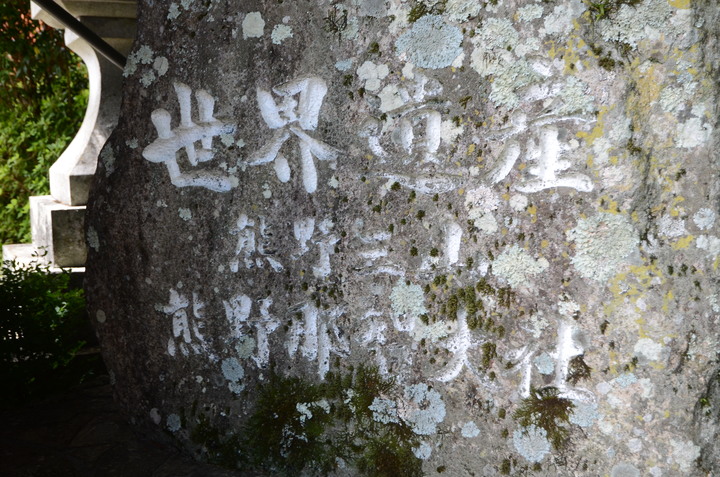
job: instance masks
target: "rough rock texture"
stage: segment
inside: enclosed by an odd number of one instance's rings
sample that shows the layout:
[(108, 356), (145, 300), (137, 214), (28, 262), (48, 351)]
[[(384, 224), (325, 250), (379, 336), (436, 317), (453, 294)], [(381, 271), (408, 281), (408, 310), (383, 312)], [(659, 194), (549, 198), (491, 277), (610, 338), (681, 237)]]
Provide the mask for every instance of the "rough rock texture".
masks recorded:
[(128, 63), (122, 118), (102, 156), (89, 212), (87, 295), (119, 401), (137, 423), (165, 433), (202, 458), (225, 465), (289, 475), (400, 475), (695, 476), (718, 472), (718, 346), (720, 238), (718, 157), (718, 5), (710, 0), (610, 0), (284, 1), (141, 1), (138, 37)]

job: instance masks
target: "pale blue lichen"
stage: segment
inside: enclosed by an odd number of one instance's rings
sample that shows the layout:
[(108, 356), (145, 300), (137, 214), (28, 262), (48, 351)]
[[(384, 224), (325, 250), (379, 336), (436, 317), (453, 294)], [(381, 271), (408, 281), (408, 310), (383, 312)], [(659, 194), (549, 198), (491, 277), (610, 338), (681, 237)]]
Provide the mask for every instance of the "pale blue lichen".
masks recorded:
[(397, 315), (404, 315), (410, 318), (415, 318), (427, 312), (424, 303), (424, 294), (422, 289), (419, 285), (406, 283), (404, 279), (400, 279), (392, 290), (390, 297), (392, 310)]
[(311, 403), (296, 403), (296, 408), (297, 412), (298, 410), (300, 423), (304, 424), (306, 420), (312, 419), (313, 415), (312, 411), (310, 409)]
[(387, 14), (387, 8), (385, 4), (385, 0), (363, 0), (359, 2), (358, 1), (359, 13), (362, 16), (367, 16), (377, 18), (381, 18)]
[(528, 22), (538, 18), (541, 18), (543, 13), (543, 9), (542, 5), (536, 4), (530, 4), (525, 6), (518, 9), (518, 19), (523, 22)]
[(370, 60), (366, 61), (358, 68), (356, 72), (359, 78), (360, 79), (365, 81), (364, 87), (368, 91), (374, 92), (379, 90), (381, 86), (381, 82), (389, 73), (389, 69), (387, 65), (381, 63), (376, 64)]
[(517, 91), (536, 82), (539, 77), (538, 73), (533, 70), (525, 60), (515, 61), (507, 67), (497, 67), (489, 98), (498, 105), (509, 109), (517, 107), (520, 101)]
[(466, 438), (473, 438), (479, 435), (480, 430), (477, 426), (473, 421), (469, 421), (463, 425), (461, 431), (461, 435)]
[(590, 427), (600, 416), (598, 410), (598, 405), (595, 403), (589, 403), (578, 401), (573, 401), (574, 405), (573, 411), (569, 418), (570, 422), (581, 427)]
[(640, 471), (636, 467), (628, 463), (622, 462), (613, 466), (611, 470), (611, 477), (640, 477)]
[(627, 441), (627, 446), (629, 450), (633, 453), (639, 453), (642, 449), (643, 443), (642, 445), (642, 440), (638, 438), (632, 438)]
[(122, 76), (127, 77), (135, 73), (139, 64), (149, 64), (153, 63), (153, 51), (148, 45), (142, 45), (136, 50), (128, 55)]
[(335, 64), (335, 68), (339, 71), (347, 71), (351, 69), (352, 67), (353, 61), (352, 57), (348, 59), (342, 60), (336, 62)]
[(149, 87), (156, 79), (155, 72), (151, 70), (147, 70), (141, 77), (139, 81), (145, 87)]
[(138, 49), (134, 54), (138, 62), (142, 64), (149, 64), (153, 63), (154, 57), (153, 59), (154, 52), (149, 46), (145, 45), (141, 45)]
[(492, 214), (486, 214), (478, 215), (471, 211), (469, 218), (474, 221), (474, 226), (480, 230), (486, 233), (490, 234), (495, 233), (499, 229), (498, 224), (495, 218)]
[(412, 385), (405, 387), (404, 394), (406, 401), (404, 404), (403, 420), (410, 424), (413, 431), (419, 435), (431, 435), (437, 433), (437, 425), (444, 420), (446, 412), (445, 405), (439, 393), (426, 384), (420, 383), (421, 384)]
[(170, 414), (166, 420), (166, 428), (172, 432), (178, 432), (181, 428), (181, 419), (179, 415), (175, 414)]
[(153, 62), (153, 67), (157, 72), (158, 76), (162, 76), (166, 74), (169, 68), (169, 62), (167, 58), (163, 56), (158, 56), (160, 57), (155, 58)]
[[(360, 23), (358, 17), (352, 16), (354, 17), (350, 17), (345, 28), (340, 32), (341, 37), (345, 40), (352, 41), (356, 40), (358, 36), (360, 28)], [(341, 4), (336, 4), (337, 6)]]
[(181, 219), (185, 221), (188, 221), (192, 219), (192, 212), (190, 209), (186, 208), (179, 208), (178, 210), (178, 214)]
[(229, 382), (228, 387), (233, 393), (238, 394), (245, 388), (241, 381), (244, 377), (244, 371), (239, 361), (236, 358), (232, 357), (223, 360), (221, 364), (221, 368), (223, 375)]
[(561, 89), (559, 95), (563, 103), (558, 112), (561, 114), (568, 114), (577, 112), (582, 113), (591, 113), (594, 109), (594, 98), (587, 91), (587, 85), (575, 77), (569, 77)]
[(439, 340), (448, 336), (450, 329), (447, 322), (443, 320), (442, 320), (426, 325), (420, 322), (416, 324), (412, 334), (414, 340), (417, 341), (426, 340), (433, 343), (437, 342)]
[(716, 218), (716, 214), (712, 209), (708, 208), (700, 208), (693, 216), (693, 221), (696, 225), (696, 226), (702, 230), (707, 230), (711, 228), (714, 224)]
[(258, 38), (263, 36), (264, 32), (265, 23), (260, 12), (249, 12), (242, 21), (243, 37), (244, 39), (251, 38)]
[(566, 35), (570, 33), (574, 27), (574, 21), (584, 12), (586, 5), (580, 0), (571, 0), (556, 6), (552, 12), (545, 17), (544, 22), (544, 27), (541, 31), (542, 34), (559, 35)]
[(96, 319), (98, 323), (105, 323), (105, 322), (107, 319), (106, 313), (102, 310), (97, 310), (96, 315)]
[(688, 149), (700, 146), (708, 142), (712, 132), (711, 126), (707, 123), (702, 122), (701, 118), (692, 118), (683, 123), (679, 124), (676, 131), (676, 145), (679, 147)]
[(678, 113), (685, 107), (685, 103), (691, 99), (698, 85), (696, 82), (691, 81), (683, 84), (681, 87), (673, 86), (669, 86), (661, 90), (659, 102), (664, 111), (669, 112)]
[(428, 443), (423, 441), (418, 447), (412, 449), (413, 454), (419, 459), (426, 460), (430, 458), (432, 451), (432, 447)]
[(475, 0), (448, 0), (446, 4), (444, 13), (450, 21), (457, 22), (463, 22), (470, 18), (478, 15), (482, 6), (480, 1)]
[(658, 231), (661, 236), (672, 238), (680, 237), (687, 234), (685, 227), (684, 218), (673, 219), (670, 215), (663, 215), (658, 222)]
[(470, 190), (465, 195), (465, 206), (470, 214), (475, 210), (479, 216), (497, 209), (500, 203), (500, 199), (496, 192), (486, 186), (480, 186)]
[(169, 20), (173, 20), (177, 18), (181, 13), (179, 6), (177, 3), (173, 2), (174, 3), (171, 3), (168, 10), (167, 19)]
[(236, 343), (235, 348), (239, 358), (244, 359), (249, 358), (253, 353), (255, 349), (256, 343), (255, 339), (251, 337), (247, 336), (243, 336), (238, 339), (237, 345)]
[(378, 422), (385, 424), (392, 423), (399, 423), (399, 419), (397, 409), (397, 403), (392, 400), (375, 397), (369, 408), (373, 413), (373, 419)]
[(664, 348), (661, 344), (656, 342), (649, 338), (641, 338), (636, 343), (633, 349), (635, 355), (650, 361), (655, 361), (660, 360), (662, 352)]
[(677, 463), (680, 468), (680, 470), (686, 473), (690, 471), (693, 467), (694, 462), (700, 457), (701, 448), (689, 440), (684, 442), (673, 439), (670, 441), (672, 448), (672, 453), (671, 453), (673, 460)]
[(626, 261), (627, 257), (637, 250), (639, 240), (633, 227), (624, 216), (602, 212), (592, 217), (579, 220), (575, 228), (567, 232), (568, 239), (574, 241), (576, 246), (576, 252), (571, 261), (581, 276), (598, 281), (603, 282), (618, 273), (619, 269)]
[(533, 359), (533, 362), (535, 366), (541, 374), (548, 375), (553, 374), (555, 367), (554, 359), (547, 353), (543, 353)]
[(512, 49), (518, 45), (520, 39), (520, 35), (509, 20), (498, 18), (490, 18), (485, 21), (482, 27), (477, 33), (474, 43), (488, 50), (493, 49), (503, 50)]
[(389, 84), (384, 87), (378, 95), (381, 102), (380, 107), (380, 111), (384, 113), (400, 108), (405, 104), (400, 88), (395, 84)]
[(547, 438), (547, 430), (532, 424), (529, 426), (516, 429), (513, 433), (513, 443), (515, 448), (520, 454), (524, 458), (529, 462), (534, 463), (542, 461), (545, 456), (550, 453), (551, 446), (550, 442)]
[(621, 42), (636, 48), (640, 41), (650, 39), (665, 33), (670, 25), (666, 20), (672, 13), (672, 9), (667, 0), (646, 0), (636, 5), (623, 4), (615, 15), (600, 21), (600, 31), (603, 38), (609, 42)]
[(425, 15), (415, 22), (410, 30), (401, 35), (396, 42), (396, 48), (399, 54), (405, 53), (410, 61), (417, 66), (422, 68), (437, 69), (450, 66), (453, 62), (462, 52), (461, 44), (463, 37), (461, 30), (454, 26), (445, 23), (442, 16), (436, 15)]
[(705, 250), (709, 257), (715, 257), (720, 254), (720, 238), (715, 236), (699, 235), (696, 239), (696, 246), (700, 249)]
[[(512, 52), (519, 44), (520, 35), (508, 20), (492, 18), (487, 20), (484, 25), (477, 33), (472, 41), (475, 48), (471, 55), (471, 67), (483, 77), (493, 75), (497, 76), (493, 81), (493, 101), (503, 104), (515, 104), (517, 97), (513, 95), (516, 87), (521, 87), (529, 75), (534, 76), (533, 72), (526, 67), (526, 63), (521, 62), (521, 67), (517, 67), (518, 60)], [(510, 87), (510, 93), (504, 90)], [(498, 86), (494, 84), (499, 81)]]
[(540, 273), (547, 269), (549, 265), (548, 261), (544, 257), (536, 260), (525, 250), (516, 245), (513, 245), (505, 250), (492, 262), (492, 270), (493, 274), (506, 280), (514, 288), (526, 284), (531, 277)]
[(637, 382), (637, 377), (632, 373), (624, 373), (613, 380), (615, 384), (619, 386), (624, 389)]
[(279, 45), (285, 40), (293, 37), (293, 32), (291, 27), (287, 25), (283, 24), (277, 24), (273, 29), (271, 33), (271, 39), (273, 44)]
[(151, 419), (154, 424), (158, 425), (160, 424), (162, 419), (159, 411), (157, 408), (153, 408), (149, 411), (149, 415)]

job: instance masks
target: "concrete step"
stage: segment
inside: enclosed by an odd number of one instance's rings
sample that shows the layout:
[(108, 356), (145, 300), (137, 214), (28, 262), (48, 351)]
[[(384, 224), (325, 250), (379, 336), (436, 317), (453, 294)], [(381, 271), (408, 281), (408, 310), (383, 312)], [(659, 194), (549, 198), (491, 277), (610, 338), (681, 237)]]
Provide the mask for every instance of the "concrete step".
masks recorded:
[[(3, 262), (14, 262), (20, 265), (29, 266), (39, 265), (48, 266), (46, 255), (44, 251), (37, 248), (31, 244), (7, 244), (2, 246), (2, 256)], [(68, 271), (75, 275), (84, 275), (85, 271), (85, 267), (66, 267), (62, 268), (54, 266), (49, 266), (48, 270), (53, 273), (59, 273), (63, 271)]]

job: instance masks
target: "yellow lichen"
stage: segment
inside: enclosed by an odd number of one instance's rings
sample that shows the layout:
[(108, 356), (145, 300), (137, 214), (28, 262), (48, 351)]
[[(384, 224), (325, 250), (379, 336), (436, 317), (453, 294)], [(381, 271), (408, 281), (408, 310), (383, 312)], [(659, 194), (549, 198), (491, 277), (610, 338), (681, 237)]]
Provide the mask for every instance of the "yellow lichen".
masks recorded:
[(669, 0), (668, 3), (673, 7), (679, 9), (689, 9), (691, 4), (691, 0)]
[(604, 117), (607, 113), (611, 111), (611, 108), (605, 107), (606, 106), (600, 108), (597, 118), (595, 126), (589, 133), (584, 131), (580, 131), (576, 133), (577, 138), (585, 139), (588, 146), (591, 146), (596, 139), (603, 137), (604, 129)]
[(672, 249), (675, 250), (679, 250), (687, 248), (692, 244), (695, 238), (696, 237), (692, 235), (688, 235), (680, 239), (672, 245)]

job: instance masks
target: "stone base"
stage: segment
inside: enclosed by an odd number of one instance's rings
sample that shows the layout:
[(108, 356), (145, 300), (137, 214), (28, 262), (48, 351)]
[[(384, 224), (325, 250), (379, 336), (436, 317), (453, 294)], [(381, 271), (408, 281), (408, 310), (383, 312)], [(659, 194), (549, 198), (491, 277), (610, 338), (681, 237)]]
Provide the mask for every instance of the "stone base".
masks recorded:
[(44, 258), (47, 264), (57, 267), (84, 267), (87, 255), (87, 250), (84, 233), (85, 206), (67, 206), (56, 201), (50, 196), (32, 196), (30, 200), (30, 214), (33, 246), (39, 250), (47, 253)]

